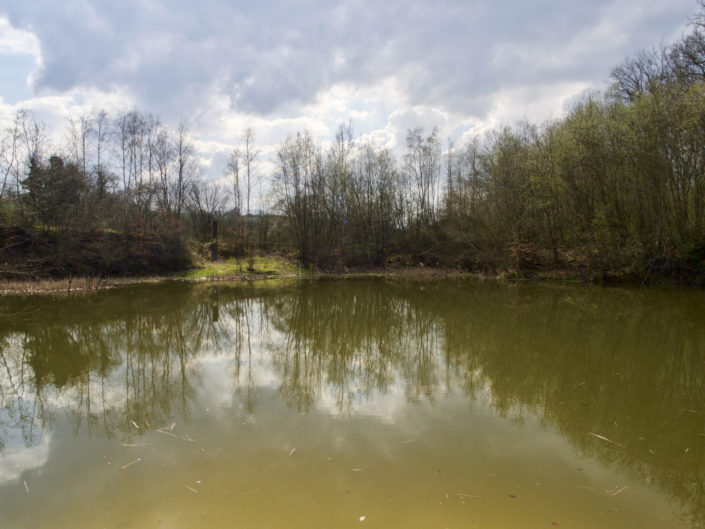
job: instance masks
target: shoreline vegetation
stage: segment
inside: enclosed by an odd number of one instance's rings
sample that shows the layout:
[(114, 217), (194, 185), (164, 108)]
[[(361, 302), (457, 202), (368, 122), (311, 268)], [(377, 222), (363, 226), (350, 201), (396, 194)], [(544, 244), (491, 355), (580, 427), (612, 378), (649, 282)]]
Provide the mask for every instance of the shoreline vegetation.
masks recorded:
[(638, 281), (631, 275), (620, 276), (615, 274), (602, 277), (587, 277), (561, 270), (549, 270), (535, 271), (531, 274), (522, 273), (517, 270), (508, 270), (497, 274), (475, 273), (455, 268), (431, 267), (421, 265), (400, 267), (342, 269), (336, 271), (304, 270), (296, 260), (276, 255), (256, 256), (250, 270), (245, 259), (225, 259), (214, 262), (204, 262), (199, 266), (186, 271), (150, 276), (83, 277), (18, 280), (0, 279), (0, 295), (18, 295), (51, 294), (65, 295), (86, 293), (132, 285), (178, 282), (264, 282), (271, 284), (282, 281), (333, 279), (367, 279), (408, 280), (469, 279), (481, 281), (526, 281), (565, 282), (610, 285), (647, 284), (644, 280)]
[(610, 89), (584, 94), (561, 119), (541, 124), (521, 123), (476, 135), (467, 132), (457, 144), (440, 138), (438, 130), (408, 129), (403, 153), (354, 138), (352, 124), (341, 124), (332, 141), (323, 143), (304, 130), (283, 139), (264, 176), (254, 131), (247, 128), (223, 168), (227, 185), (205, 182), (187, 126), (168, 127), (155, 115), (134, 109), (109, 114), (105, 111), (69, 118), (65, 145), (51, 145), (46, 127), (28, 111), (19, 111), (10, 126), (0, 132), (0, 280), (29, 290), (43, 284), (75, 289), (159, 278), (252, 277), (258, 256), (286, 255), (296, 271), (313, 271), (312, 276), (368, 274), (407, 276), (455, 273), (477, 277), (570, 279), (590, 282), (705, 286), (705, 0), (698, 0), (700, 11), (690, 19), (690, 31), (676, 42), (638, 53), (612, 69)]

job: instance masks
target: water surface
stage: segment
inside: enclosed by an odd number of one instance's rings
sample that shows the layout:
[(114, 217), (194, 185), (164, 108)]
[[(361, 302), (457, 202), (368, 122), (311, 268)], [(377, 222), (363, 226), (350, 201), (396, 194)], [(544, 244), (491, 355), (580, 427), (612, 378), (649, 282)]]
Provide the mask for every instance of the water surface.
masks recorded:
[(700, 291), (609, 289), (586, 286), (478, 283), (469, 281), (398, 282), (363, 280), (302, 282), (282, 285), (145, 285), (74, 297), (0, 298), (0, 528), (346, 528), (494, 528), (523, 527), (705, 528), (705, 295)]

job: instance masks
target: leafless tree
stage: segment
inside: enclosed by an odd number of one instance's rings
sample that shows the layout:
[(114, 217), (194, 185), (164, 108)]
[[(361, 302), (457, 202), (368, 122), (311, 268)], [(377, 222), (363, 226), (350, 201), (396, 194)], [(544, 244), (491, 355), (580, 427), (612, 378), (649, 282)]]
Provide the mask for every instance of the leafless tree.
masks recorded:
[(174, 197), (176, 217), (180, 217), (181, 213), (186, 201), (187, 191), (197, 171), (197, 164), (194, 156), (194, 150), (193, 145), (188, 138), (188, 127), (183, 120), (179, 125), (177, 131), (176, 151), (177, 175)]
[(201, 240), (209, 240), (210, 236), (212, 223), (221, 219), (228, 201), (228, 193), (226, 189), (214, 183), (208, 183), (201, 181), (193, 182), (189, 187), (188, 199), (187, 206), (192, 217), (195, 229)]
[(242, 197), (240, 185), (240, 152), (236, 147), (230, 155), (226, 168), (227, 172), (230, 176), (232, 180), (232, 187), (233, 189), (232, 196), (235, 213), (238, 218), (242, 213)]
[(93, 132), (92, 119), (84, 113), (76, 119), (73, 115), (68, 117), (69, 132), (69, 142), (72, 159), (81, 169), (85, 174), (87, 171), (88, 141)]
[(439, 180), (441, 160), (441, 151), (437, 128), (434, 127), (430, 135), (425, 138), (423, 129), (419, 128), (409, 130), (407, 136), (407, 152), (404, 157), (406, 170), (415, 185), (416, 194), (414, 198), (416, 203), (416, 215), (421, 224), (432, 222), (435, 218), (437, 185)]

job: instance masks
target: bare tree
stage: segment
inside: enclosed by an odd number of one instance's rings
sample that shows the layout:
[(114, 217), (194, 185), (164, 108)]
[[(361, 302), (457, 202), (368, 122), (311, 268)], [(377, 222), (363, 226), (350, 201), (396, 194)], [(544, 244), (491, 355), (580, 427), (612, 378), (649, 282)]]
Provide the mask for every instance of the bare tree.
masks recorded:
[(69, 132), (69, 141), (72, 159), (81, 169), (85, 174), (87, 172), (88, 140), (92, 133), (92, 120), (85, 113), (77, 118), (70, 116), (68, 118)]
[(0, 200), (13, 188), (15, 195), (15, 199), (19, 202), (22, 187), (21, 182), (32, 159), (38, 160), (46, 143), (46, 133), (45, 126), (36, 121), (32, 112), (21, 108), (16, 113), (11, 125), (5, 130), (0, 142), (0, 177), (2, 181), (0, 185)]
[(240, 152), (236, 147), (230, 155), (226, 168), (227, 172), (231, 177), (233, 191), (232, 195), (235, 212), (238, 217), (242, 214), (242, 197), (240, 185)]
[(96, 154), (96, 169), (99, 171), (103, 170), (103, 154), (104, 144), (106, 143), (110, 125), (108, 115), (105, 110), (100, 110), (95, 119), (95, 124), (92, 130), (93, 135), (95, 136)]
[(155, 139), (151, 147), (151, 156), (154, 161), (159, 180), (157, 185), (159, 190), (157, 201), (159, 209), (166, 212), (171, 213), (173, 209), (173, 197), (171, 181), (173, 170), (175, 163), (175, 152), (172, 140), (167, 129), (162, 128), (156, 135)]
[(668, 49), (663, 46), (659, 49), (655, 49), (639, 52), (636, 56), (627, 58), (618, 66), (612, 70), (611, 75), (614, 83), (612, 88), (615, 94), (625, 101), (633, 102), (640, 93), (651, 92), (661, 85), (671, 77), (672, 69)]
[(279, 168), (273, 178), (273, 191), (281, 210), (288, 218), (302, 263), (307, 266), (313, 263), (316, 257), (318, 236), (320, 238), (320, 210), (319, 203), (322, 196), (320, 192), (323, 180), (323, 163), (320, 146), (316, 144), (310, 134), (306, 131), (297, 133), (295, 137), (288, 136), (278, 151)]
[(222, 217), (228, 201), (228, 193), (226, 189), (214, 183), (208, 183), (201, 181), (193, 182), (189, 187), (187, 207), (191, 215), (195, 230), (201, 240), (210, 240), (212, 222), (218, 222)]
[(181, 213), (186, 201), (186, 197), (189, 186), (197, 171), (197, 166), (195, 158), (193, 157), (194, 151), (193, 145), (188, 139), (188, 128), (185, 122), (181, 121), (178, 127), (177, 132), (176, 155), (177, 153), (177, 178), (175, 188), (175, 208), (176, 216), (180, 217)]
[(436, 198), (436, 189), (440, 174), (441, 152), (437, 128), (435, 126), (430, 135), (424, 138), (423, 129), (419, 128), (407, 131), (407, 152), (404, 158), (407, 172), (416, 186), (416, 194), (414, 198), (416, 203), (416, 215), (422, 225), (435, 220)]
[[(14, 184), (16, 187), (19, 183), (19, 172), (18, 167), (20, 163), (19, 157), (22, 142), (21, 138), (22, 130), (19, 124), (19, 113), (13, 122), (12, 126), (5, 130), (0, 143), (0, 161), (2, 172), (2, 186), (0, 189), (0, 201), (5, 195), (6, 191), (10, 190), (13, 185), (13, 179), (15, 180)], [(18, 194), (20, 189), (17, 189)]]
[(251, 211), (250, 206), (251, 194), (257, 180), (257, 173), (254, 165), (260, 153), (258, 149), (254, 148), (254, 134), (251, 127), (247, 127), (243, 134), (242, 141), (242, 147), (240, 151), (240, 157), (245, 173), (246, 215), (249, 217)]

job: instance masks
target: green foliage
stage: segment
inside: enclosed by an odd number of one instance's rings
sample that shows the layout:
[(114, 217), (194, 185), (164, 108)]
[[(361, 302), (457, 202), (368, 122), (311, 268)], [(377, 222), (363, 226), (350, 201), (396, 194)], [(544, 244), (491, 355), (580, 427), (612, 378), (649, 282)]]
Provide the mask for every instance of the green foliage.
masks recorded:
[(31, 216), (44, 225), (64, 227), (81, 221), (84, 212), (83, 207), (84, 196), (89, 187), (86, 177), (79, 168), (77, 164), (71, 163), (66, 164), (60, 156), (52, 156), (46, 164), (35, 158), (31, 158), (27, 177), (22, 181), (22, 185), (27, 192), (23, 197), (27, 204)]
[[(306, 131), (287, 138), (278, 149), (272, 185), (275, 210), (264, 215), (242, 214), (242, 184), (249, 210), (250, 170), (258, 151), (251, 145), (252, 131), (248, 131), (246, 153), (235, 151), (228, 167), (234, 185), (232, 198), (223, 187), (198, 181), (184, 125), (175, 133), (161, 126), (157, 117), (135, 111), (119, 114), (112, 124), (113, 151), (119, 153), (118, 165), (110, 170), (100, 161), (88, 171), (84, 143), (75, 145), (76, 156), (42, 158), (38, 137), (19, 137), (20, 131), (40, 129), (16, 125), (14, 140), (29, 146), (24, 166), (20, 155), (13, 157), (5, 173), (24, 176), (0, 198), (0, 225), (13, 234), (0, 241), (0, 263), (5, 256), (11, 273), (40, 269), (58, 275), (87, 270), (114, 273), (148, 273), (188, 266), (187, 243), (213, 244), (213, 224), (219, 225), (217, 245), (222, 258), (240, 258), (247, 269), (258, 270), (257, 252), (295, 252), (303, 267), (330, 270), (387, 265), (390, 259), (402, 263), (461, 267), (475, 271), (532, 275), (555, 269), (588, 279), (623, 277), (644, 282), (660, 275), (676, 282), (705, 282), (705, 77), (705, 11), (693, 18), (693, 32), (657, 53), (644, 52), (618, 66), (613, 73), (614, 86), (608, 92), (587, 94), (561, 120), (540, 126), (524, 123), (512, 128), (503, 128), (461, 146), (442, 148), (436, 130), (409, 129), (402, 164), (386, 149), (354, 142), (350, 126), (341, 126), (327, 151)], [(30, 259), (20, 260), (27, 240), (47, 246)], [(108, 126), (103, 112), (93, 122)], [(82, 119), (82, 132), (90, 122)]]

